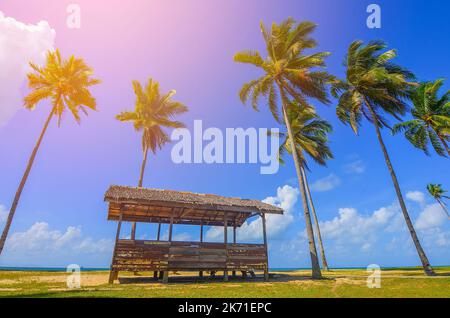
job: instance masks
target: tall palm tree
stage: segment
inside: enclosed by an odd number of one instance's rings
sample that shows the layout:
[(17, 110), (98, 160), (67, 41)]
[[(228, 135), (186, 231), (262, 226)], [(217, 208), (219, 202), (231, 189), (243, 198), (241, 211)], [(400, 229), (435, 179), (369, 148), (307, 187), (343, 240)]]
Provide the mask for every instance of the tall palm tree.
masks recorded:
[[(177, 91), (171, 90), (163, 96), (160, 92), (159, 83), (150, 78), (144, 90), (140, 83), (137, 80), (132, 82), (136, 98), (134, 111), (124, 111), (117, 115), (116, 119), (122, 122), (132, 122), (136, 131), (142, 132), (141, 143), (142, 143), (143, 159), (141, 165), (138, 187), (142, 187), (145, 168), (149, 149), (153, 154), (171, 139), (162, 128), (181, 128), (185, 127), (183, 123), (173, 120), (174, 116), (187, 112), (188, 108), (184, 104), (171, 100)], [(131, 238), (135, 239), (136, 223), (132, 222)]]
[[(264, 75), (243, 85), (239, 95), (244, 104), (251, 98), (252, 107), (258, 111), (258, 103), (261, 96), (266, 98), (269, 108), (277, 122), (282, 122), (286, 125), (288, 136), (293, 136), (287, 113), (287, 106), (291, 100), (295, 100), (301, 108), (309, 107), (306, 98), (313, 98), (324, 103), (329, 103), (326, 85), (332, 77), (323, 70), (315, 70), (315, 68), (325, 68), (324, 58), (330, 53), (324, 52), (305, 54), (305, 50), (315, 48), (317, 44), (310, 34), (317, 28), (313, 22), (304, 22), (296, 23), (291, 17), (279, 24), (273, 23), (269, 31), (261, 21), (260, 26), (265, 43), (267, 55), (264, 59), (258, 51), (244, 51), (236, 54), (233, 59), (237, 62), (251, 64), (262, 70)], [(322, 278), (316, 249), (312, 224), (306, 196), (306, 192), (299, 158), (294, 153), (293, 157), (299, 183), (305, 220), (312, 266), (312, 278)], [(282, 120), (279, 113), (279, 99), (281, 99), (281, 106)], [(293, 138), (289, 138), (292, 149), (295, 149)]]
[(101, 82), (97, 79), (92, 78), (93, 71), (82, 59), (71, 56), (68, 60), (63, 60), (58, 49), (54, 52), (48, 52), (45, 66), (41, 67), (33, 63), (29, 63), (33, 71), (27, 75), (28, 79), (28, 87), (33, 90), (24, 98), (24, 107), (32, 111), (40, 101), (47, 99), (51, 100), (52, 107), (50, 112), (29, 159), (27, 166), (13, 200), (3, 232), (0, 241), (0, 254), (1, 254), (15, 213), (24, 187), (27, 180), (35, 158), (43, 138), (51, 120), (56, 115), (59, 127), (63, 113), (68, 109), (78, 124), (81, 120), (79, 113), (80, 110), (87, 115), (87, 109), (96, 110), (96, 101), (88, 88)]
[(446, 199), (450, 199), (450, 197), (445, 195), (447, 191), (443, 189), (441, 185), (439, 184), (427, 184), (427, 189), (431, 196), (433, 196), (436, 200), (441, 206), (442, 208), (446, 213), (449, 219), (450, 219), (450, 215), (445, 204), (442, 199), (444, 198)]
[[(305, 108), (301, 108), (295, 102), (288, 106), (287, 112), (294, 138), (294, 143), (296, 147), (296, 153), (301, 162), (301, 169), (307, 194), (309, 204), (313, 216), (316, 233), (319, 245), (323, 269), (328, 271), (329, 269), (325, 254), (317, 215), (310, 191), (305, 168), (308, 168), (305, 153), (309, 155), (318, 165), (326, 166), (326, 160), (334, 158), (327, 144), (328, 139), (327, 134), (332, 132), (332, 127), (328, 122), (322, 119), (317, 115), (312, 107)], [(284, 138), (280, 146), (279, 152), (280, 160), (283, 162), (281, 158), (285, 150), (292, 154), (289, 138), (284, 132), (277, 135)]]
[(395, 188), (398, 199), (402, 212), (423, 266), (426, 275), (434, 275), (434, 272), (421, 245), (407, 210), (397, 178), (381, 134), (381, 128), (389, 127), (383, 116), (385, 114), (393, 116), (398, 119), (405, 114), (407, 107), (405, 100), (409, 98), (411, 86), (410, 80), (414, 78), (412, 73), (393, 63), (392, 59), (396, 57), (395, 49), (385, 51), (386, 45), (382, 42), (376, 41), (363, 45), (363, 41), (355, 41), (349, 46), (346, 62), (346, 79), (342, 81), (337, 81), (333, 84), (332, 93), (339, 100), (337, 108), (337, 116), (343, 122), (350, 125), (356, 134), (363, 118), (367, 119), (373, 125)]
[(416, 147), (422, 150), (429, 156), (428, 146), (430, 142), (437, 154), (444, 157), (450, 154), (450, 149), (448, 145), (450, 138), (450, 90), (445, 93), (440, 99), (437, 95), (439, 90), (443, 85), (444, 80), (440, 79), (433, 82), (422, 83), (413, 93), (411, 97), (414, 106), (411, 112), (413, 119), (393, 126), (393, 134), (403, 131), (407, 139)]

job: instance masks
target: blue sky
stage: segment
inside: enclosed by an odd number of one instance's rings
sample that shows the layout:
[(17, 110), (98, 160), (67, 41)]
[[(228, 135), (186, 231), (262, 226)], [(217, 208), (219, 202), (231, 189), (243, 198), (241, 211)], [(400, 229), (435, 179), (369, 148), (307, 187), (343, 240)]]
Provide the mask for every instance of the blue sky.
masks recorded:
[[(333, 52), (327, 61), (328, 72), (343, 77), (342, 63), (348, 45), (355, 39), (382, 39), (399, 52), (397, 62), (413, 70), (420, 80), (431, 80), (449, 75), (450, 25), (447, 14), (450, 4), (440, 1), (245, 1), (229, 1), (211, 4), (206, 1), (150, 1), (118, 2), (109, 9), (105, 2), (78, 1), (82, 10), (82, 26), (80, 30), (69, 30), (65, 25), (67, 1), (34, 1), (27, 4), (28, 11), (23, 10), (25, 1), (5, 1), (0, 4), (0, 12), (21, 22), (34, 24), (44, 19), (55, 32), (55, 37), (44, 27), (32, 34), (49, 40), (43, 44), (61, 48), (63, 54), (74, 54), (84, 57), (104, 83), (93, 90), (100, 108), (78, 125), (67, 115), (59, 129), (54, 122), (48, 130), (22, 197), (0, 265), (43, 266), (64, 266), (73, 262), (85, 266), (109, 266), (116, 226), (106, 220), (106, 206), (102, 197), (110, 184), (137, 185), (141, 157), (139, 136), (131, 127), (114, 121), (114, 115), (133, 105), (132, 79), (145, 80), (149, 75), (160, 81), (164, 90), (177, 89), (177, 98), (191, 109), (182, 119), (192, 129), (194, 119), (202, 119), (204, 127), (268, 127), (277, 127), (270, 114), (264, 107), (259, 114), (240, 104), (237, 93), (243, 83), (258, 76), (258, 70), (232, 62), (233, 53), (246, 49), (264, 50), (258, 24), (261, 19), (267, 23), (280, 21), (290, 16), (298, 20), (311, 20), (319, 25), (315, 34), (320, 50)], [(335, 127), (329, 141), (335, 157), (326, 168), (311, 164), (310, 178), (317, 211), (324, 231), (325, 247), (331, 266), (366, 266), (374, 262), (383, 266), (420, 265), (396, 204), (396, 196), (372, 127), (365, 124), (358, 138), (336, 119), (335, 102), (330, 106), (316, 105), (318, 112)], [(144, 183), (146, 187), (181, 190), (262, 199), (283, 205), (287, 210), (286, 216), (270, 221), (270, 263), (272, 267), (306, 267), (310, 265), (304, 233), (304, 223), (295, 180), (295, 169), (289, 159), (276, 175), (260, 175), (258, 165), (174, 165), (170, 158), (171, 144), (149, 159)], [(440, 183), (449, 188), (448, 159), (425, 155), (413, 147), (401, 136), (393, 137), (385, 130), (384, 136), (410, 212), (432, 264), (448, 265), (450, 261), (450, 223), (424, 190), (427, 182)], [(0, 126), (0, 220), (4, 219), (30, 153), (49, 110), (48, 104), (44, 103), (34, 111), (18, 110)], [(369, 3), (378, 3), (382, 10), (382, 29), (368, 29), (366, 8)], [(4, 91), (18, 90), (8, 103), (26, 94), (24, 82), (0, 75)], [(199, 229), (179, 226), (174, 228), (178, 238), (197, 238)], [(256, 240), (257, 223), (241, 231), (241, 239)], [(12, 59), (0, 59), (6, 68), (19, 55), (16, 49), (1, 47)], [(138, 226), (138, 236), (156, 237), (154, 226)], [(219, 239), (219, 234), (210, 231), (209, 239)]]

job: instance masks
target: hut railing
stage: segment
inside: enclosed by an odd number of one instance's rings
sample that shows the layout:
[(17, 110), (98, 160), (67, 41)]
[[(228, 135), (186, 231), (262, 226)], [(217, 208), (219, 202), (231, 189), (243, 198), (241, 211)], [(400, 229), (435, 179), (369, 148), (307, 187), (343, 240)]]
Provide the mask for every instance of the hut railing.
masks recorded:
[(186, 271), (207, 270), (263, 270), (267, 269), (267, 259), (266, 250), (264, 244), (242, 244), (202, 242), (152, 241), (120, 239), (117, 243), (113, 259), (112, 269), (118, 271), (149, 271), (182, 270)]

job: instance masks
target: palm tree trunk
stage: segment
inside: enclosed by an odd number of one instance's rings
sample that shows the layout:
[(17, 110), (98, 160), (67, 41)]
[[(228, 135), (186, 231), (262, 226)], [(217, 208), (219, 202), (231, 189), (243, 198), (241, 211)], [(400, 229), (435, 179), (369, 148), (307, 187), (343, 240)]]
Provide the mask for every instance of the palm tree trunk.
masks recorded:
[(450, 220), (450, 215), (445, 205), (440, 199), (436, 199), (437, 201), (440, 205), (444, 211), (447, 215)]
[(309, 203), (313, 217), (315, 225), (316, 232), (319, 245), (320, 254), (321, 254), (322, 265), (324, 270), (329, 271), (329, 269), (325, 254), (321, 235), (320, 228), (315, 208), (310, 191), (307, 176), (304, 167), (301, 167), (302, 173), (304, 180), (307, 195)]
[[(141, 165), (139, 181), (138, 182), (138, 187), (142, 187), (144, 174), (146, 165), (148, 152), (148, 148), (145, 148), (143, 151), (143, 160)], [(132, 222), (131, 235), (131, 239), (133, 240), (135, 239), (136, 227), (136, 222)]]
[(432, 276), (436, 275), (422, 247), (411, 220), (406, 207), (395, 172), (381, 134), (379, 126), (377, 117), (371, 105), (366, 98), (365, 102), (370, 111), (376, 131), (377, 137), (383, 152), (387, 166), (393, 182), (401, 209), (414, 244), (418, 253), (420, 259), (425, 272), (427, 276)]
[(0, 255), (2, 253), (11, 224), (23, 190), (33, 164), (35, 158), (43, 138), (56, 109), (53, 108), (48, 117), (46, 121), (29, 159), (27, 166), (13, 200), (7, 219), (0, 241)]
[(140, 176), (138, 183), (138, 187), (142, 187), (143, 183), (144, 174), (146, 165), (148, 152), (148, 148), (145, 148), (143, 152), (143, 160), (141, 165)]
[[(301, 166), (296, 152), (292, 151), (295, 166), (299, 183), (299, 186), (301, 195), (307, 234), (308, 237), (310, 254), (312, 267), (312, 279), (318, 279), (322, 278), (315, 242), (313, 229), (311, 219), (307, 202), (306, 195), (305, 185), (301, 171)], [(285, 122), (287, 129), (291, 147), (291, 149), (296, 149), (292, 136), (293, 136), (290, 122), (287, 115), (286, 108), (286, 98), (283, 90), (280, 84), (279, 88), (282, 96), (282, 109)]]

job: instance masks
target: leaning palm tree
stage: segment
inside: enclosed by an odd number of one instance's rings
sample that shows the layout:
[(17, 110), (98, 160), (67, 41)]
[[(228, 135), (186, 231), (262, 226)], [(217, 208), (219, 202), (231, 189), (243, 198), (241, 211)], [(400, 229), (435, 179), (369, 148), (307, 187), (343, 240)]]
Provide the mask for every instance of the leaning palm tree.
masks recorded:
[(387, 46), (382, 42), (376, 41), (363, 45), (363, 41), (355, 41), (350, 45), (345, 63), (346, 69), (346, 79), (342, 81), (336, 81), (332, 88), (332, 94), (339, 99), (337, 109), (337, 116), (343, 122), (350, 125), (356, 134), (363, 118), (367, 119), (373, 125), (395, 188), (399, 203), (409, 231), (411, 235), (426, 274), (434, 276), (434, 272), (422, 247), (407, 210), (398, 181), (387, 150), (382, 137), (380, 128), (389, 127), (383, 116), (385, 114), (393, 116), (398, 119), (406, 113), (407, 107), (405, 100), (410, 96), (411, 81), (414, 77), (412, 73), (393, 63), (392, 59), (397, 56), (395, 50), (383, 51)]
[[(136, 131), (142, 132), (141, 142), (143, 154), (143, 159), (141, 164), (138, 187), (142, 187), (148, 152), (150, 149), (154, 155), (158, 149), (161, 149), (163, 145), (171, 140), (163, 128), (181, 128), (185, 127), (183, 123), (173, 120), (174, 116), (187, 112), (188, 108), (184, 104), (171, 100), (175, 94), (175, 90), (171, 90), (167, 94), (161, 95), (159, 87), (159, 83), (150, 78), (144, 90), (140, 83), (137, 80), (132, 82), (136, 98), (134, 111), (128, 111), (122, 112), (116, 116), (116, 119), (122, 122), (132, 122)], [(131, 238), (135, 239), (136, 223), (132, 222)]]
[[(288, 106), (287, 112), (294, 138), (296, 153), (300, 161), (300, 164), (306, 190), (309, 204), (313, 216), (316, 233), (319, 245), (323, 269), (328, 271), (329, 269), (325, 254), (317, 215), (310, 191), (305, 168), (308, 169), (307, 161), (305, 154), (312, 158), (318, 165), (326, 166), (326, 160), (334, 158), (327, 144), (328, 141), (327, 134), (332, 132), (332, 127), (328, 122), (320, 118), (315, 112), (312, 107), (305, 108), (301, 108), (295, 102)], [(289, 139), (286, 133), (278, 133), (277, 135), (283, 138), (282, 142), (279, 149), (279, 157), (281, 162), (283, 162), (282, 157), (284, 152), (292, 153)]]
[[(260, 25), (262, 34), (266, 45), (267, 56), (265, 59), (258, 51), (244, 51), (236, 54), (233, 59), (237, 62), (251, 64), (262, 70), (264, 74), (259, 78), (244, 84), (240, 92), (240, 99), (245, 104), (250, 99), (253, 108), (258, 111), (258, 104), (260, 97), (266, 97), (269, 108), (277, 122), (284, 122), (289, 137), (294, 136), (288, 119), (287, 110), (290, 100), (294, 100), (298, 103), (298, 107), (308, 108), (307, 98), (313, 98), (324, 103), (329, 103), (326, 85), (332, 77), (324, 71), (314, 69), (325, 67), (324, 59), (330, 53), (324, 52), (305, 54), (305, 50), (317, 47), (316, 41), (310, 36), (317, 26), (313, 23), (309, 22), (296, 23), (293, 19), (288, 19), (279, 24), (273, 23), (271, 29), (267, 29), (261, 21)], [(293, 157), (296, 169), (301, 194), (312, 265), (312, 278), (321, 278), (321, 274), (314, 237), (313, 229), (306, 196), (306, 192), (299, 159), (294, 153)], [(292, 150), (294, 149), (293, 138), (289, 138)], [(280, 117), (279, 99), (281, 99), (281, 106), (282, 120)]]
[(450, 150), (448, 143), (450, 140), (450, 90), (445, 93), (441, 98), (437, 96), (439, 90), (443, 85), (444, 80), (440, 79), (434, 82), (422, 83), (413, 93), (411, 98), (414, 106), (410, 113), (414, 119), (395, 125), (393, 129), (394, 134), (404, 130), (405, 137), (416, 147), (422, 150), (429, 156), (428, 146), (429, 142), (439, 156), (450, 156)]
[(446, 205), (443, 201), (444, 197), (446, 199), (450, 199), (450, 197), (444, 194), (448, 191), (444, 190), (440, 184), (427, 184), (427, 189), (431, 196), (433, 196), (436, 200), (441, 206), (444, 211), (447, 215), (450, 220), (450, 215), (447, 209)]
[(92, 78), (93, 71), (83, 60), (72, 56), (66, 60), (62, 59), (58, 49), (54, 52), (48, 52), (45, 66), (41, 67), (33, 63), (30, 63), (33, 72), (28, 74), (28, 85), (32, 92), (24, 98), (24, 107), (32, 111), (39, 102), (46, 99), (50, 99), (52, 107), (50, 112), (29, 159), (27, 166), (12, 203), (0, 241), (0, 254), (1, 254), (15, 213), (24, 187), (27, 180), (35, 158), (51, 119), (56, 116), (59, 127), (63, 113), (68, 109), (78, 124), (81, 120), (79, 112), (80, 110), (87, 115), (87, 109), (96, 110), (96, 101), (88, 88), (101, 82), (97, 79)]

